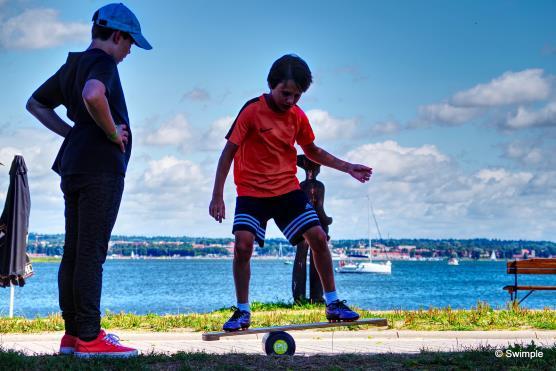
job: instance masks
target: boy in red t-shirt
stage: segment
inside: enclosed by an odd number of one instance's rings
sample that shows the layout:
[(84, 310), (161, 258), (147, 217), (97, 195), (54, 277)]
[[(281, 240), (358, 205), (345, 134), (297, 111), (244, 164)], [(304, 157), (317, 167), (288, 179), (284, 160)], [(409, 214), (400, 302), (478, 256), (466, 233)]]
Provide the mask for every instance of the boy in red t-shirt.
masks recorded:
[(353, 164), (340, 160), (314, 144), (315, 137), (307, 117), (296, 104), (312, 82), (312, 74), (304, 60), (295, 55), (285, 55), (274, 62), (267, 77), (270, 93), (251, 100), (244, 105), (226, 136), (227, 142), (219, 159), (212, 198), (209, 208), (210, 215), (220, 222), (225, 218), (225, 207), (223, 199), (223, 187), (232, 162), (234, 162), (234, 179), (238, 192), (233, 229), (235, 240), (233, 270), (237, 301), (234, 314), (223, 326), (224, 331), (235, 331), (250, 327), (250, 311), (248, 298), (250, 274), (250, 260), (255, 240), (263, 247), (267, 221), (272, 218), (293, 246), (305, 238), (313, 252), (315, 262), (325, 293), (327, 319), (331, 321), (355, 321), (360, 316), (338, 299), (335, 286), (332, 261), (327, 242), (327, 236), (321, 225), (314, 209), (300, 187), (296, 174), (297, 153), (294, 144), (300, 145), (307, 157), (315, 162), (347, 173), (363, 183), (371, 179), (372, 169), (363, 165)]

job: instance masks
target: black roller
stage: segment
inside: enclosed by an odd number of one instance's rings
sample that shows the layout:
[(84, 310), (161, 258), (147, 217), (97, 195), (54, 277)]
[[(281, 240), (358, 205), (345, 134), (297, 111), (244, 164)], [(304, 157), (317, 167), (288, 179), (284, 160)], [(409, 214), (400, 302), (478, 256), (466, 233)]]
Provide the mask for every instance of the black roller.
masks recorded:
[(294, 355), (296, 348), (295, 342), (292, 336), (286, 332), (282, 331), (277, 331), (268, 333), (264, 336), (262, 340), (263, 344), (263, 348), (267, 355)]

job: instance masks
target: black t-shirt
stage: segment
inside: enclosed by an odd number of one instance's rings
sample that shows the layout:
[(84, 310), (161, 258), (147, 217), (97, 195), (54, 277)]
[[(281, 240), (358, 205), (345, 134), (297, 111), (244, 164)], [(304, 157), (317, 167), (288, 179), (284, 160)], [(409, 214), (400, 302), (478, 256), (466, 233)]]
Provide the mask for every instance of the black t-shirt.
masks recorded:
[[(129, 125), (128, 113), (116, 63), (112, 57), (100, 49), (90, 49), (83, 52), (69, 53), (66, 63), (51, 77), (33, 93), (33, 97), (42, 104), (50, 108), (54, 108), (63, 104), (67, 109), (67, 117), (75, 123), (65, 139), (53, 164), (52, 169), (60, 175), (112, 173), (125, 175), (132, 148), (132, 137)], [(86, 109), (82, 96), (82, 92), (85, 84), (90, 79), (100, 80), (106, 86), (106, 95), (114, 121), (117, 125), (124, 124), (128, 126), (129, 138), (126, 148), (126, 152), (122, 153), (119, 147), (108, 139), (105, 133), (95, 122)]]

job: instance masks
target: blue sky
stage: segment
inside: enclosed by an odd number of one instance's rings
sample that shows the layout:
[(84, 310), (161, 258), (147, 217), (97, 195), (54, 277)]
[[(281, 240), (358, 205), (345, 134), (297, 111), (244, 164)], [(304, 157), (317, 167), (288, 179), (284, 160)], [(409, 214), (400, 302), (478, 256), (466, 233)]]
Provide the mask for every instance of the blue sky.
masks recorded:
[[(316, 81), (298, 103), (309, 117), (317, 137), (316, 143), (343, 159), (369, 164), (376, 171), (369, 185), (363, 185), (332, 169), (323, 169), (319, 178), (326, 186), (325, 211), (335, 219), (331, 227), (332, 238), (357, 238), (368, 236), (366, 196), (370, 196), (382, 234), (386, 237), (539, 239), (556, 240), (556, 96), (556, 48), (555, 3), (551, 1), (419, 1), (349, 1), (341, 4), (330, 1), (282, 1), (277, 5), (256, 1), (157, 1), (129, 1), (125, 3), (136, 13), (153, 51), (135, 49), (119, 67), (134, 134), (134, 148), (126, 183), (126, 190), (114, 234), (230, 236), (235, 194), (231, 173), (226, 188), (228, 219), (221, 225), (211, 221), (207, 212), (216, 164), (230, 124), (245, 101), (267, 91), (265, 78), (274, 59), (292, 51), (307, 60)], [(64, 62), (68, 51), (84, 50), (88, 45), (91, 15), (105, 2), (79, 1), (0, 0), (0, 81), (5, 88), (0, 101), (0, 161), (8, 165), (15, 154), (23, 154), (28, 164), (32, 199), (31, 231), (50, 233), (63, 232), (63, 202), (57, 175), (49, 169), (61, 142), (23, 109), (29, 95)], [(8, 167), (0, 167), (0, 201), (6, 197)], [(280, 236), (274, 225), (267, 232), (270, 237)], [(65, 118), (63, 107), (58, 113)]]

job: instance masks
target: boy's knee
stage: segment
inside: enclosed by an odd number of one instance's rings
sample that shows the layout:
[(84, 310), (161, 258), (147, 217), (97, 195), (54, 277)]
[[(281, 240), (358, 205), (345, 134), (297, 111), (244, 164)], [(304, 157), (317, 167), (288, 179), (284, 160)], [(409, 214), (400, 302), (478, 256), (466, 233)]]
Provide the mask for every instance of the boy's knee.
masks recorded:
[(328, 249), (328, 238), (325, 231), (319, 225), (318, 227), (314, 227), (308, 230), (304, 235), (312, 250), (317, 251)]
[(253, 251), (254, 245), (254, 238), (250, 238), (252, 237), (248, 235), (238, 234), (240, 233), (236, 234), (236, 239), (234, 249), (234, 256), (242, 260), (246, 260), (250, 259)]
[(240, 254), (243, 255), (247, 254), (251, 255), (251, 254), (253, 250), (253, 243), (246, 242), (242, 242), (240, 243), (236, 243), (234, 248), (235, 252)]

